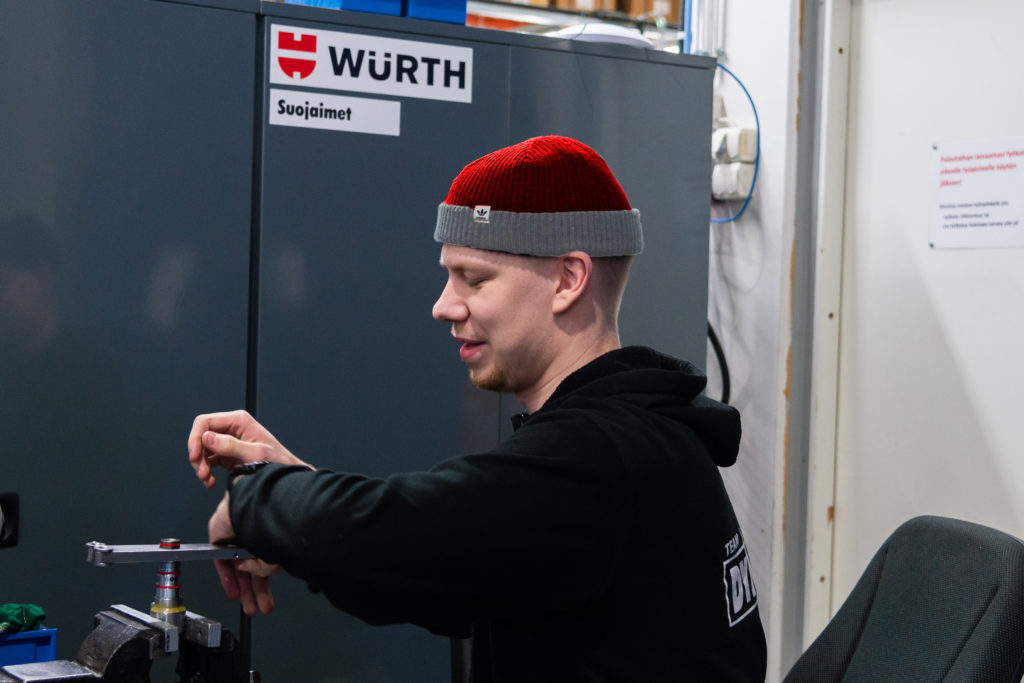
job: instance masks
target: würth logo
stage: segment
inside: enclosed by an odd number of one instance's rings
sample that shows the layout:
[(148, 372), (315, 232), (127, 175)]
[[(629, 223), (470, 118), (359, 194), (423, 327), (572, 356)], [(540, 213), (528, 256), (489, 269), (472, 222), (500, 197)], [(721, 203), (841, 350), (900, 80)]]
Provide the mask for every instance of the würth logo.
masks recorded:
[[(377, 81), (390, 81), (419, 85), (422, 79), (427, 86), (448, 88), (467, 89), (467, 62), (428, 56), (418, 57), (414, 55), (386, 52), (381, 56), (374, 50), (359, 49), (354, 51), (348, 47), (343, 47), (339, 53), (334, 46), (329, 46), (329, 51), (335, 76), (360, 79), (362, 73)], [(364, 58), (367, 69), (363, 72)]]
[(730, 627), (734, 626), (747, 616), (753, 612), (757, 605), (757, 593), (751, 576), (749, 558), (745, 547), (739, 534), (736, 534), (725, 546), (727, 558), (723, 563), (723, 579), (725, 587), (728, 620)]
[(415, 41), (354, 33), (272, 24), (270, 28), (270, 57), (267, 66), (269, 83), (333, 91), (374, 93), (391, 97), (429, 99), (472, 104), (474, 48), (435, 42)]
[[(306, 53), (310, 53), (315, 57), (317, 46), (317, 35), (305, 34), (298, 34), (281, 31), (278, 35), (278, 49)], [(296, 79), (303, 79), (311, 75), (316, 65), (315, 59), (304, 59), (295, 57), (279, 56), (278, 61), (280, 68), (288, 77)]]

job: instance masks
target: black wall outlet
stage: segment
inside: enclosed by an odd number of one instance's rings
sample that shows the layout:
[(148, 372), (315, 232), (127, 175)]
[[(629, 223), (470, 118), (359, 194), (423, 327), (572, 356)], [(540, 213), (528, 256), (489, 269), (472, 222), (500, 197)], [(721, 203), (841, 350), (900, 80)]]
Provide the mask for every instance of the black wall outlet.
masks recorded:
[(0, 548), (11, 547), (16, 546), (18, 542), (19, 528), (19, 497), (17, 493), (2, 493), (0, 496)]

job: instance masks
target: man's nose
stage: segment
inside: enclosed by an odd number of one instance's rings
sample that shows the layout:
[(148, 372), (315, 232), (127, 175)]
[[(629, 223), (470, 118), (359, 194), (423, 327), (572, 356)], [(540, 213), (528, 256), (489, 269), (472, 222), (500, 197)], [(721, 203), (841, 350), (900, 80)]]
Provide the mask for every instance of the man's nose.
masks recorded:
[(442, 322), (458, 322), (466, 319), (468, 315), (468, 309), (462, 299), (456, 295), (450, 278), (439, 298), (435, 303), (432, 310), (432, 315), (434, 319)]

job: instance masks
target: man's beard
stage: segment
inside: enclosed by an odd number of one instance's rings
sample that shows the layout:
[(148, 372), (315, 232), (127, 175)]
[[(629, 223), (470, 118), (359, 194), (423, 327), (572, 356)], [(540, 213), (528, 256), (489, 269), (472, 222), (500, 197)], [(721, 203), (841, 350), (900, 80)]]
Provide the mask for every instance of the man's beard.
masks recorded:
[(473, 370), (470, 370), (469, 377), (472, 383), (478, 388), (485, 390), (506, 393), (512, 393), (513, 389), (505, 372), (499, 367), (496, 366), (489, 369), (487, 375), (478, 375), (474, 374)]

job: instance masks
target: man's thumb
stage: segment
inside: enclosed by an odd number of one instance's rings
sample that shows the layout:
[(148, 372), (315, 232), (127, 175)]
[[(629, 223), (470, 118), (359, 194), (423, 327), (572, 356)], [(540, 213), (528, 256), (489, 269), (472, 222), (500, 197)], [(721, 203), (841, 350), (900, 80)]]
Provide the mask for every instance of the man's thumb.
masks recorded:
[(259, 457), (254, 451), (259, 447), (255, 444), (242, 441), (230, 435), (208, 431), (203, 434), (203, 444), (213, 454), (224, 457), (235, 458), (244, 462)]

